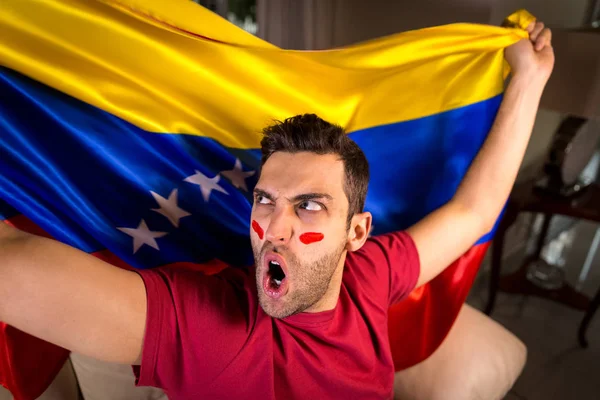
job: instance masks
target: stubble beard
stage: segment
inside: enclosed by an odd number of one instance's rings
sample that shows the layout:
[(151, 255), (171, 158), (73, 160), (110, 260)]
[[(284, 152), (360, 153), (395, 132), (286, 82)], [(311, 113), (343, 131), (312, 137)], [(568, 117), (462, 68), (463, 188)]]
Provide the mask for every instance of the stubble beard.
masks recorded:
[[(256, 280), (259, 303), (264, 312), (274, 318), (284, 318), (305, 311), (323, 298), (327, 291), (344, 250), (345, 244), (341, 243), (336, 250), (311, 263), (301, 263), (299, 259), (287, 250), (284, 246), (274, 247), (267, 241), (260, 250), (252, 246), (255, 259), (256, 271)], [(290, 275), (290, 283), (293, 287), (284, 297), (274, 300), (265, 294), (262, 285), (262, 266), (259, 264), (267, 251), (273, 251), (284, 256)]]

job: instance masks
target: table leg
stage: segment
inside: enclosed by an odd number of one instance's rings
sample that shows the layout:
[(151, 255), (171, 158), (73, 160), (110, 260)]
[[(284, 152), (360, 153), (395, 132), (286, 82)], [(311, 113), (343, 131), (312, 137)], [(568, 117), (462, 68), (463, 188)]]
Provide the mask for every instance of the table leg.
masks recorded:
[(595, 258), (596, 252), (600, 243), (600, 228), (598, 228), (595, 234), (593, 239), (585, 261), (580, 274), (576, 288), (579, 292), (582, 288), (584, 283), (588, 276), (593, 259)]
[(588, 346), (588, 342), (586, 338), (586, 332), (593, 317), (596, 312), (600, 306), (600, 288), (596, 294), (589, 306), (580, 325), (578, 333), (578, 338), (579, 342), (582, 347), (587, 348)]
[(505, 231), (498, 232), (492, 243), (492, 253), (491, 272), (488, 295), (488, 300), (484, 312), (486, 315), (490, 315), (494, 308), (497, 294), (501, 268)]
[(508, 204), (493, 240), (492, 245), (492, 251), (491, 274), (490, 278), (487, 303), (484, 310), (485, 314), (490, 315), (494, 308), (498, 289), (501, 269), (505, 234), (508, 229), (516, 220), (518, 213), (518, 208), (512, 207)]
[(538, 239), (533, 257), (538, 260), (540, 256), (545, 243), (546, 238), (550, 225), (553, 215), (549, 214), (543, 214), (543, 223)]

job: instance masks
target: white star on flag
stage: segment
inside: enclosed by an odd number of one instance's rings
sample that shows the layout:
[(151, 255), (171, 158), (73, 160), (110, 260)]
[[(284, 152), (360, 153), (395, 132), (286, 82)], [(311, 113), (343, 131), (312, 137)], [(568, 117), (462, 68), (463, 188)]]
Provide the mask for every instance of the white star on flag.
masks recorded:
[(197, 170), (196, 169), (196, 174), (190, 176), (184, 179), (184, 181), (195, 184), (199, 185), (205, 202), (208, 202), (212, 190), (218, 191), (228, 195), (228, 193), (217, 183), (220, 179), (220, 175), (218, 173), (214, 178), (209, 178)]
[(130, 228), (118, 227), (117, 229), (125, 233), (133, 238), (133, 255), (145, 244), (157, 250), (160, 250), (158, 245), (155, 239), (163, 236), (167, 234), (167, 232), (156, 232), (150, 231), (145, 221), (142, 219), (138, 227), (136, 228)]
[(166, 217), (175, 227), (179, 227), (179, 222), (181, 218), (192, 215), (190, 213), (184, 210), (177, 205), (178, 189), (171, 190), (172, 191), (167, 199), (152, 191), (150, 191), (152, 195), (160, 207), (159, 209), (151, 209), (154, 211)]
[(241, 162), (239, 158), (236, 158), (235, 164), (233, 170), (222, 171), (221, 174), (230, 180), (234, 187), (239, 188), (247, 192), (248, 190), (247, 186), (245, 182), (245, 179), (254, 175), (256, 171), (243, 171)]

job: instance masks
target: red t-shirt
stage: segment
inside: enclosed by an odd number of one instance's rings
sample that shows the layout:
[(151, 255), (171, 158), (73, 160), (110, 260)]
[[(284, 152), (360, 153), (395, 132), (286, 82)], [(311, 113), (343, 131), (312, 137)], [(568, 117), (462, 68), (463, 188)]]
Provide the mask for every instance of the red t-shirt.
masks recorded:
[(415, 286), (419, 275), (419, 259), (413, 240), (404, 231), (370, 238), (360, 250), (347, 255), (339, 299), (335, 309), (317, 313), (301, 313), (282, 319), (272, 318), (264, 313), (258, 302), (254, 268), (244, 269), (228, 268), (217, 275), (207, 276), (198, 272), (164, 269), (139, 271), (147, 290), (147, 321), (141, 366), (134, 368), (139, 386), (155, 386), (163, 389), (171, 400), (184, 399), (383, 399), (392, 397), (394, 369), (388, 337), (387, 318), (389, 306), (407, 296)]

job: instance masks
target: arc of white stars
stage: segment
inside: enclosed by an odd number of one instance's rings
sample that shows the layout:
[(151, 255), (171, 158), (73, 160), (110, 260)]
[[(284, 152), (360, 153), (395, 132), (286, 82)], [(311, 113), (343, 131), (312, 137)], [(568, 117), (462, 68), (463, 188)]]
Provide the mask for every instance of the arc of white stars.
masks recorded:
[(256, 171), (243, 171), (242, 165), (240, 159), (236, 158), (235, 164), (232, 170), (221, 171), (221, 175), (225, 176), (226, 178), (230, 180), (234, 187), (242, 190), (247, 192), (248, 190), (245, 179), (254, 175)]
[(166, 217), (175, 227), (179, 227), (179, 223), (181, 218), (192, 215), (190, 213), (181, 208), (177, 205), (178, 193), (178, 189), (173, 189), (167, 199), (152, 191), (150, 191), (155, 200), (159, 204), (160, 208), (152, 210)]
[(117, 229), (133, 238), (133, 254), (135, 254), (143, 245), (147, 245), (157, 250), (160, 250), (155, 238), (159, 238), (165, 236), (168, 232), (158, 232), (150, 231), (143, 218), (137, 228), (132, 228), (118, 227)]
[(199, 185), (205, 202), (208, 202), (212, 191), (215, 190), (224, 194), (229, 195), (229, 193), (222, 187), (218, 183), (220, 179), (220, 175), (218, 173), (214, 178), (209, 178), (205, 175), (200, 172), (201, 171), (195, 170), (196, 174), (190, 176), (184, 179), (184, 181), (194, 184)]

